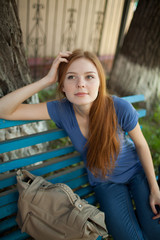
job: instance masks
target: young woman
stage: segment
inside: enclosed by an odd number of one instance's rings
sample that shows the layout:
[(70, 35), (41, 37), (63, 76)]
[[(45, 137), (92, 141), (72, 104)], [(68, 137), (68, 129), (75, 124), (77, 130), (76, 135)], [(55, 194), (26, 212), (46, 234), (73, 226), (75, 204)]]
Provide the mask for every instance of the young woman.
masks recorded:
[[(93, 187), (101, 208), (105, 213), (106, 224), (110, 234), (113, 236), (114, 240), (156, 240), (160, 239), (160, 227), (159, 223), (160, 217), (159, 209), (160, 205), (160, 192), (156, 180), (150, 152), (139, 126), (136, 110), (127, 102), (115, 96), (111, 96), (106, 92), (105, 75), (102, 67), (98, 59), (94, 54), (80, 50), (75, 50), (73, 53), (67, 52), (59, 54), (53, 63), (49, 73), (43, 79), (15, 91), (7, 95), (0, 99), (0, 118), (16, 120), (25, 119), (52, 119), (58, 127), (65, 129), (72, 141), (75, 147), (81, 154), (87, 169), (90, 183)], [(34, 104), (23, 104), (24, 100), (41, 90), (57, 82), (58, 80), (58, 91), (63, 95), (63, 99), (46, 103)], [(133, 198), (136, 208), (136, 215), (132, 203)], [(123, 133), (127, 131), (132, 141)]]

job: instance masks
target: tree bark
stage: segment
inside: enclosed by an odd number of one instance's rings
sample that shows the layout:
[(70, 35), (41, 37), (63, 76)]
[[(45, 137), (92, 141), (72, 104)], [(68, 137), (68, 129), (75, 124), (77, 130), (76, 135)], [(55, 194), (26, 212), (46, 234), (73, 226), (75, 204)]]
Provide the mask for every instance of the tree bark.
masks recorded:
[(109, 88), (114, 91), (120, 95), (143, 94), (145, 95), (147, 103), (147, 108), (151, 110), (151, 107), (158, 98), (159, 100), (160, 90), (160, 46), (160, 0), (139, 0), (139, 3), (133, 17), (129, 30), (124, 39), (123, 45), (120, 50), (112, 70), (111, 76), (109, 84)]
[[(19, 17), (18, 16), (18, 12), (15, 0), (1, 0), (0, 5), (0, 97), (1, 97), (19, 88), (31, 83), (32, 81), (29, 68), (26, 60), (24, 47), (22, 39), (22, 33), (20, 25)], [(18, 127), (11, 128), (0, 132), (0, 141), (4, 141), (13, 137), (18, 136), (26, 135), (29, 133), (34, 133), (40, 130), (46, 130), (46, 125), (42, 123), (33, 124), (31, 124)], [(42, 146), (41, 145), (37, 146), (23, 149), (6, 154), (0, 156), (0, 161), (5, 161), (22, 156), (28, 155), (32, 152), (36, 152), (40, 150)], [(36, 95), (25, 102), (32, 103), (38, 103), (39, 101), (38, 96)]]
[(26, 85), (32, 82), (31, 80), (30, 73), (25, 55), (25, 52), (22, 40), (22, 33), (21, 31), (17, 8), (15, 0), (1, 0), (0, 9), (0, 47), (1, 51), (0, 56), (0, 97), (1, 97), (14, 90), (21, 87)]

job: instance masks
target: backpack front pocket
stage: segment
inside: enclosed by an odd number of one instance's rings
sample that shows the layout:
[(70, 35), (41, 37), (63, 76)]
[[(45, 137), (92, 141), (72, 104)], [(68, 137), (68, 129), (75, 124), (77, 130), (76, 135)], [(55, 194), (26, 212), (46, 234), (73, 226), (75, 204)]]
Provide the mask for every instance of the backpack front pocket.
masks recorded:
[(62, 232), (58, 232), (56, 227), (56, 225), (54, 230), (54, 226), (52, 227), (48, 225), (47, 224), (45, 221), (43, 221), (36, 216), (31, 212), (30, 211), (27, 215), (27, 216), (22, 227), (21, 231), (24, 232), (28, 233), (31, 236), (36, 240), (45, 240), (43, 239), (52, 240), (54, 239), (59, 240), (65, 240), (66, 238), (65, 233), (63, 236)]

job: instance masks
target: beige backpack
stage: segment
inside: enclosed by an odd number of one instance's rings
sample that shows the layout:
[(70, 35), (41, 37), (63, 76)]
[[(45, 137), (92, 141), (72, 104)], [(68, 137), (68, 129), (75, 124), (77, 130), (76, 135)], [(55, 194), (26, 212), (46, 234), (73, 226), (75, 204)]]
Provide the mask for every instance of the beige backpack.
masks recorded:
[(84, 200), (80, 199), (80, 197), (74, 193), (70, 187), (65, 184), (61, 183), (54, 184), (47, 182), (44, 178), (37, 176), (32, 175), (32, 174), (25, 170), (19, 170), (17, 173), (17, 183), (19, 194), (18, 207), (17, 222), (22, 232), (26, 232), (36, 240), (79, 240), (81, 239), (86, 240), (96, 240), (99, 235), (107, 238), (107, 231), (104, 220), (104, 213), (98, 210), (96, 207), (89, 204)]

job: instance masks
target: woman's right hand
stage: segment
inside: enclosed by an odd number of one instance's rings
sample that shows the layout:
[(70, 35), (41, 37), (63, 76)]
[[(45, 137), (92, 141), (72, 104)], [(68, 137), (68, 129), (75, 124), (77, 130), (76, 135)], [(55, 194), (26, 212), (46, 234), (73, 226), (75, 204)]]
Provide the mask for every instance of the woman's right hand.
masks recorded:
[(44, 119), (50, 119), (47, 109), (46, 105), (45, 103), (33, 104), (23, 104), (24, 101), (38, 92), (49, 86), (53, 84), (57, 81), (57, 71), (60, 63), (63, 62), (68, 62), (67, 57), (72, 53), (70, 52), (66, 52), (62, 53), (59, 53), (59, 54), (53, 62), (53, 63), (50, 70), (46, 76), (38, 81), (36, 81), (26, 86), (16, 90), (8, 94), (2, 98), (0, 100), (0, 118), (12, 120), (30, 120), (39, 119), (37, 120)]
[(68, 62), (67, 57), (68, 57), (73, 53), (69, 51), (65, 51), (67, 52), (60, 52), (53, 62), (49, 71), (46, 77), (47, 77), (49, 85), (56, 83), (57, 79), (57, 71), (60, 63), (62, 62), (66, 62), (66, 63)]

